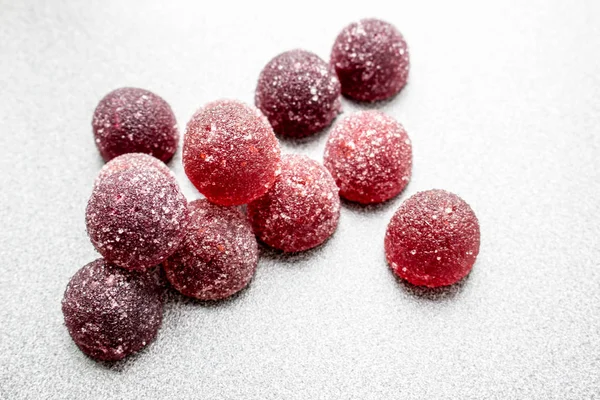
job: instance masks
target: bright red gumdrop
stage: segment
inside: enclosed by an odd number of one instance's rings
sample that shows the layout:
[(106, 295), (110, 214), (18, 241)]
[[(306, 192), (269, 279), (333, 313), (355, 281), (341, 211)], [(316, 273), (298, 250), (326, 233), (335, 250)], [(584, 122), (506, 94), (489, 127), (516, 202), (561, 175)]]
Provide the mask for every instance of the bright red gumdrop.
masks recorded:
[(284, 155), (282, 159), (282, 172), (271, 189), (262, 197), (248, 204), (248, 215), (254, 231), (260, 240), (272, 247), (288, 252), (296, 252), (306, 250), (318, 246), (331, 236), (336, 230), (340, 213), (340, 203), (337, 186), (329, 173), (323, 166), (307, 157), (300, 155)]
[(364, 204), (377, 203), (385, 201), (396, 196), (403, 190), (410, 180), (412, 165), (412, 149), (410, 140), (403, 126), (392, 118), (379, 111), (364, 111), (349, 116), (337, 123), (331, 131), (325, 150), (324, 163), (332, 175), (340, 189), (340, 196), (348, 200)]
[(480, 246), (480, 230), (478, 220), (470, 206), (458, 196), (443, 190), (430, 190), (415, 194), (403, 203), (393, 216), (388, 226), (385, 238), (385, 250), (388, 263), (396, 275), (415, 285), (434, 287), (450, 285), (456, 283), (468, 274), (474, 265)]
[(250, 224), (237, 207), (224, 207), (212, 204), (203, 199), (194, 201), (189, 204), (190, 220), (187, 230), (187, 235), (180, 249), (163, 263), (167, 278), (176, 290), (187, 296), (203, 300), (217, 300), (226, 298), (246, 287), (254, 275), (258, 261), (258, 246)]
[(276, 133), (291, 137), (304, 137), (315, 133), (330, 125), (341, 109), (341, 89), (339, 81), (333, 68), (316, 55), (307, 51), (297, 49), (282, 53), (271, 60), (261, 72), (256, 90), (255, 101), (256, 106), (267, 116)]
[(109, 93), (100, 101), (94, 113), (92, 124), (96, 144), (104, 160), (108, 161), (120, 155), (128, 153), (143, 153), (151, 155), (165, 162), (172, 158), (177, 149), (179, 137), (175, 117), (172, 110), (166, 101), (157, 95), (146, 90), (135, 88), (120, 88)]
[(195, 187), (211, 202), (225, 206), (245, 204), (262, 195), (271, 187), (280, 169), (280, 148), (272, 128), (264, 115), (257, 109), (235, 100), (219, 100), (208, 104), (196, 112), (188, 124), (184, 140), (183, 163), (186, 174)]
[(398, 93), (406, 84), (409, 72), (409, 55), (407, 45), (402, 35), (392, 24), (376, 19), (363, 19), (344, 28), (335, 41), (331, 55), (331, 62), (335, 69), (341, 83), (342, 93), (346, 96), (361, 101), (375, 101), (387, 99)]
[(118, 157), (107, 163), (101, 170), (95, 182), (93, 191), (88, 203), (86, 213), (87, 232), (97, 251), (107, 260), (123, 268), (134, 270), (142, 270), (159, 264), (175, 251), (185, 236), (185, 229), (188, 219), (187, 202), (178, 185), (174, 176), (162, 162), (147, 155), (138, 153), (130, 153)]
[(85, 354), (97, 360), (116, 361), (140, 350), (154, 340), (162, 321), (163, 305), (162, 289), (156, 274), (127, 271), (109, 263), (101, 258), (82, 267), (71, 279), (66, 289), (62, 303), (62, 310), (66, 327), (75, 343)]

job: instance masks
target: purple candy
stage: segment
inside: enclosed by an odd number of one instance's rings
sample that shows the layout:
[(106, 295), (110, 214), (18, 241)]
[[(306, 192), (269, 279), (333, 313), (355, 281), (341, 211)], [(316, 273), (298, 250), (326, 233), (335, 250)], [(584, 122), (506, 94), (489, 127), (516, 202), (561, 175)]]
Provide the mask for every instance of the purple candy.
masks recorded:
[(171, 159), (177, 149), (179, 137), (175, 117), (172, 110), (166, 101), (157, 95), (146, 90), (135, 88), (120, 88), (109, 93), (100, 101), (94, 113), (92, 124), (96, 144), (104, 160), (108, 161), (120, 155), (128, 153), (142, 153), (149, 154), (165, 162)]
[(120, 156), (111, 161), (104, 166), (97, 177), (86, 211), (86, 222), (88, 235), (99, 253), (107, 260), (123, 268), (134, 270), (143, 270), (161, 263), (178, 248), (185, 235), (185, 228), (188, 218), (187, 203), (174, 177), (165, 165), (148, 155), (134, 153)]
[(116, 361), (140, 350), (154, 340), (162, 321), (163, 305), (162, 288), (155, 273), (142, 274), (125, 270), (109, 263), (101, 258), (82, 267), (71, 279), (66, 289), (62, 303), (62, 310), (66, 327), (77, 346), (87, 355), (97, 360)]

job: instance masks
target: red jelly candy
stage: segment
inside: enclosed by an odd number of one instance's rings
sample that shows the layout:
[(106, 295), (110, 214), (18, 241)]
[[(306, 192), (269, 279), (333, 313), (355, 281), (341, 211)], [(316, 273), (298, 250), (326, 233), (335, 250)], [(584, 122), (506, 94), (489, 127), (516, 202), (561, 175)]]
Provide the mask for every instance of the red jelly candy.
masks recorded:
[(185, 295), (202, 300), (219, 300), (230, 296), (247, 286), (254, 274), (258, 261), (258, 249), (256, 239), (246, 218), (236, 207), (224, 207), (212, 204), (203, 199), (194, 201), (189, 204), (190, 220), (187, 230), (187, 235), (180, 249), (163, 263), (167, 278), (176, 289)]
[(381, 112), (377, 111), (363, 111), (345, 118), (336, 124), (332, 130), (325, 150), (324, 163), (332, 175), (340, 189), (340, 195), (348, 200), (366, 204), (383, 202), (398, 195), (405, 187), (409, 181), (411, 175), (412, 161), (412, 150), (411, 143), (405, 130), (397, 121)]
[(261, 72), (256, 90), (255, 101), (256, 106), (267, 116), (276, 133), (291, 137), (303, 137), (317, 132), (330, 125), (341, 109), (341, 104), (340, 100), (341, 90), (340, 84), (333, 68), (316, 55), (310, 52), (297, 49), (280, 54), (271, 60)]
[(97, 177), (86, 211), (86, 224), (89, 237), (99, 253), (107, 260), (121, 267), (134, 270), (141, 270), (159, 264), (175, 251), (185, 236), (185, 228), (188, 218), (187, 203), (174, 177), (165, 165), (148, 155), (137, 153), (121, 155), (104, 166)]
[(208, 104), (197, 112), (188, 124), (184, 140), (183, 163), (186, 174), (195, 187), (212, 202), (223, 206), (244, 204), (264, 194), (272, 186), (280, 167), (280, 151), (279, 144), (266, 117), (257, 109), (235, 100), (220, 100)]
[(124, 270), (101, 259), (99, 259), (81, 268), (70, 280), (62, 301), (62, 310), (66, 327), (77, 346), (87, 355), (97, 360), (116, 361), (140, 350), (154, 340), (162, 321), (163, 305), (162, 289), (155, 274), (142, 274)]
[(317, 162), (301, 155), (285, 155), (282, 159), (282, 172), (271, 189), (264, 196), (248, 204), (248, 215), (254, 230), (259, 239), (268, 245), (286, 252), (296, 252), (306, 250), (319, 245), (332, 235), (337, 227), (340, 211), (340, 203), (337, 186), (328, 171)]
[(430, 190), (415, 194), (403, 203), (391, 219), (385, 237), (385, 250), (388, 263), (395, 274), (413, 284), (431, 287), (436, 287), (454, 284), (464, 277), (470, 272), (478, 254), (480, 245), (480, 232), (478, 220), (470, 206), (458, 196), (443, 190)]
[(167, 102), (157, 95), (146, 90), (135, 88), (120, 88), (109, 93), (102, 99), (95, 110), (92, 123), (96, 144), (103, 158), (107, 161), (126, 153), (142, 153), (149, 154), (165, 162), (171, 159), (177, 148), (179, 137), (174, 114)]
[(351, 98), (361, 101), (374, 101), (388, 99), (400, 91), (406, 84), (409, 71), (409, 57), (407, 45), (403, 37), (393, 25), (377, 19), (363, 19), (344, 28), (337, 38), (333, 47), (331, 55), (331, 62), (335, 69), (341, 83), (342, 93)]

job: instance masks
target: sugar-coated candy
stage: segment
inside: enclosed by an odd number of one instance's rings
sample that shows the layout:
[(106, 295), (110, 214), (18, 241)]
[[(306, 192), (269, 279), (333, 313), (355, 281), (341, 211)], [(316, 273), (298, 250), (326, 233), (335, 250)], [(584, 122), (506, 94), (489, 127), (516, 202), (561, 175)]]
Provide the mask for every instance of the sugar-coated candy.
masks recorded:
[(345, 27), (338, 36), (334, 44), (331, 55), (331, 62), (339, 78), (343, 95), (361, 101), (376, 101), (390, 98), (400, 91), (406, 84), (409, 72), (409, 55), (407, 45), (402, 35), (392, 24), (376, 19), (364, 19)]
[(143, 153), (151, 155), (165, 162), (171, 159), (176, 151), (178, 145), (179, 135), (174, 114), (168, 103), (158, 95), (143, 89), (126, 87), (117, 89), (107, 94), (99, 103), (94, 113), (92, 124), (96, 144), (104, 160), (108, 161), (120, 155), (128, 153)]
[(248, 215), (255, 233), (261, 241), (274, 248), (289, 252), (296, 252), (306, 250), (318, 246), (331, 236), (336, 230), (340, 213), (340, 203), (337, 186), (327, 169), (315, 161), (303, 155), (284, 155), (282, 159), (282, 172), (271, 189), (263, 196), (248, 204)]
[(85, 354), (97, 360), (116, 361), (140, 350), (154, 340), (161, 324), (163, 311), (163, 301), (162, 288), (155, 273), (141, 273), (125, 270), (107, 262), (101, 258), (82, 267), (71, 279), (66, 289), (62, 303), (62, 310), (66, 327), (75, 343)]
[(130, 153), (118, 157), (107, 163), (99, 173), (86, 209), (86, 223), (88, 235), (96, 249), (106, 260), (126, 269), (142, 270), (159, 264), (175, 251), (185, 236), (185, 228), (188, 219), (187, 202), (178, 185), (174, 176), (162, 162), (148, 155), (137, 153)]
[(208, 104), (196, 112), (188, 124), (184, 138), (183, 163), (186, 174), (195, 187), (211, 202), (225, 206), (245, 204), (262, 195), (271, 187), (280, 169), (280, 148), (272, 128), (267, 119), (258, 109), (235, 100), (219, 100)]
[(403, 126), (394, 119), (379, 111), (371, 110), (356, 113), (341, 120), (332, 128), (326, 147), (324, 157), (324, 165), (328, 168), (340, 189), (340, 196), (348, 200), (364, 204), (377, 203), (393, 198), (401, 192), (409, 182), (412, 168), (412, 148), (410, 140)]
[(227, 298), (247, 286), (254, 274), (258, 261), (258, 249), (257, 242), (246, 216), (236, 207), (226, 207), (213, 204), (204, 199), (194, 201), (189, 204), (190, 222), (187, 229), (187, 235), (179, 250), (162, 263), (167, 278), (175, 289), (185, 295), (202, 300), (217, 300)]
[(417, 193), (405, 201), (396, 212), (389, 223), (385, 237), (385, 251), (388, 264), (396, 275), (415, 285), (434, 287), (450, 285), (459, 281), (471, 271), (479, 252), (480, 242), (480, 230), (477, 217), (469, 205), (455, 194), (437, 189)]
[(341, 86), (333, 68), (315, 54), (304, 50), (297, 49), (282, 53), (272, 59), (263, 69), (258, 80), (255, 97), (255, 104), (266, 116), (277, 134), (296, 138), (308, 136), (320, 131), (329, 125), (341, 110)]

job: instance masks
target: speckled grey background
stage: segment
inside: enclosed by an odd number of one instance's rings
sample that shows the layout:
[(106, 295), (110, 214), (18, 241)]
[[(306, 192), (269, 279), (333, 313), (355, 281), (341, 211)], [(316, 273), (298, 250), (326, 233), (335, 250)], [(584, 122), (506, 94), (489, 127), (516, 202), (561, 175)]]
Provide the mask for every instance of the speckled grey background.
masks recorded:
[[(235, 5), (225, 1), (0, 1), (0, 399), (160, 398), (263, 399), (600, 399), (600, 249), (600, 3), (594, 0), (552, 1), (373, 1), (328, 3), (323, 0), (267, 3), (250, 1)], [(172, 105), (181, 127), (205, 101), (231, 96), (251, 103), (258, 72), (274, 54), (299, 46), (326, 57), (337, 33), (347, 22), (365, 16), (384, 17), (398, 26), (409, 42), (412, 65), (409, 86), (393, 101), (378, 106), (404, 123), (414, 144), (414, 173), (409, 187), (399, 198), (378, 207), (344, 206), (337, 234), (321, 248), (288, 259), (265, 250), (252, 286), (230, 301), (207, 306), (171, 294), (158, 340), (141, 353), (115, 365), (95, 363), (76, 349), (63, 325), (60, 304), (65, 285), (78, 268), (97, 257), (85, 234), (84, 211), (94, 177), (102, 164), (93, 143), (90, 122), (96, 102), (110, 90), (125, 85), (144, 87), (162, 95)], [(463, 282), (446, 290), (426, 291), (398, 282), (385, 266), (382, 241), (387, 222), (401, 201), (417, 191), (437, 187), (454, 191), (468, 201), (479, 216), (482, 230), (482, 250), (472, 274)], [(283, 142), (284, 151), (304, 153), (321, 160), (326, 133), (300, 143)], [(199, 196), (184, 177), (179, 155), (171, 164), (190, 200)], [(361, 108), (345, 100), (345, 115)]]

